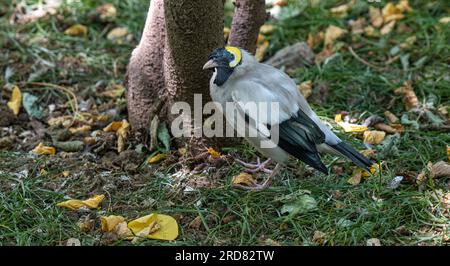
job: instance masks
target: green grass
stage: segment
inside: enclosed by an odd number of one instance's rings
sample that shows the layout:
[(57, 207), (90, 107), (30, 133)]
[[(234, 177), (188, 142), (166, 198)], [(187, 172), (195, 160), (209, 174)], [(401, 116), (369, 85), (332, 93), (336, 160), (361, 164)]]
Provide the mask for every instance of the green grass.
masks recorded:
[[(129, 241), (107, 242), (100, 231), (99, 216), (112, 214), (121, 215), (131, 219), (153, 212), (168, 214), (176, 218), (180, 226), (180, 236), (174, 243), (152, 240), (143, 241), (138, 245), (258, 245), (267, 243), (266, 238), (284, 245), (318, 245), (313, 240), (314, 231), (323, 231), (326, 235), (325, 245), (364, 245), (369, 238), (379, 238), (383, 245), (444, 245), (443, 234), (450, 223), (449, 212), (439, 201), (440, 192), (449, 193), (449, 178), (428, 180), (424, 187), (419, 188), (410, 182), (404, 182), (395, 190), (386, 188), (387, 183), (395, 176), (406, 171), (420, 172), (428, 162), (446, 161), (446, 146), (450, 144), (450, 135), (444, 131), (415, 130), (408, 127), (397, 144), (398, 152), (377, 156), (384, 164), (381, 176), (373, 176), (354, 186), (347, 183), (350, 171), (339, 177), (333, 174), (328, 176), (306, 170), (301, 163), (293, 161), (284, 169), (271, 188), (260, 192), (247, 192), (231, 188), (231, 178), (243, 169), (229, 158), (236, 156), (254, 161), (258, 153), (248, 146), (231, 147), (221, 152), (230, 156), (218, 177), (210, 176), (216, 186), (186, 193), (175, 185), (173, 174), (180, 167), (145, 166), (136, 172), (106, 168), (98, 162), (77, 156), (67, 159), (43, 156), (36, 157), (28, 154), (23, 149), (17, 152), (0, 151), (0, 245), (64, 245), (68, 238), (79, 238), (83, 245), (132, 245)], [(3, 74), (8, 67), (14, 70), (9, 83), (26, 82), (34, 72), (34, 81), (38, 81), (71, 86), (79, 93), (86, 90), (95, 90), (95, 83), (122, 83), (128, 58), (140, 37), (149, 1), (91, 1), (83, 0), (63, 7), (59, 16), (24, 25), (10, 25), (8, 19), (13, 9), (11, 4), (0, 4), (4, 14), (0, 19), (0, 70)], [(409, 1), (414, 11), (399, 23), (408, 26), (412, 31), (371, 38), (346, 36), (340, 41), (344, 44), (360, 44), (362, 48), (354, 48), (355, 52), (367, 61), (383, 65), (389, 57), (390, 50), (413, 34), (418, 39), (410, 49), (400, 51), (400, 57), (409, 54), (409, 65), (398, 60), (389, 65), (388, 70), (382, 71), (363, 65), (345, 49), (340, 49), (335, 57), (325, 65), (317, 65), (296, 70), (294, 77), (297, 81), (309, 80), (327, 85), (329, 92), (324, 105), (312, 104), (320, 117), (332, 119), (335, 113), (342, 110), (351, 112), (353, 116), (377, 114), (382, 115), (392, 101), (392, 112), (399, 115), (405, 112), (401, 97), (392, 92), (407, 79), (414, 79), (414, 88), (419, 98), (424, 99), (431, 93), (438, 97), (437, 106), (450, 104), (449, 53), (449, 27), (438, 26), (440, 17), (450, 16), (444, 0), (427, 3), (423, 1)], [(301, 16), (273, 23), (278, 27), (270, 37), (268, 56), (287, 45), (306, 40), (308, 33), (324, 30), (331, 24), (346, 28), (346, 21), (366, 14), (369, 3), (361, 0), (345, 19), (329, 17), (329, 8), (345, 1), (321, 1), (318, 7), (302, 7)], [(301, 190), (308, 190), (318, 204), (315, 210), (293, 216), (282, 214), (283, 196), (292, 195)], [(100, 209), (85, 213), (75, 213), (56, 207), (56, 203), (71, 198), (83, 199), (95, 193), (104, 193), (107, 197)], [(105, 24), (89, 21), (87, 13), (101, 3), (111, 2), (118, 8), (119, 14), (115, 22)], [(133, 41), (121, 46), (106, 40), (107, 31), (117, 26), (127, 26), (134, 37)], [(75, 22), (89, 26), (88, 36), (84, 38), (66, 36), (62, 32)], [(94, 226), (89, 232), (82, 232), (75, 223), (87, 215), (94, 220)], [(361, 140), (338, 131), (341, 137), (362, 150)], [(41, 98), (49, 101), (58, 101), (59, 94), (49, 91)], [(200, 228), (193, 228), (188, 225), (199, 215), (201, 220)], [(326, 156), (324, 160), (327, 165), (335, 163), (334, 157)], [(59, 174), (66, 169), (70, 171), (69, 179), (64, 178)], [(29, 171), (27, 176), (16, 176), (23, 170)], [(3, 87), (6, 78), (1, 74), (0, 83)], [(130, 181), (122, 180), (122, 175), (128, 176)], [(345, 162), (344, 169), (350, 169), (350, 164)], [(45, 169), (47, 174), (39, 175), (41, 169)], [(34, 91), (24, 86), (23, 91)], [(99, 105), (105, 102), (95, 99)], [(30, 4), (40, 1), (26, 1)]]

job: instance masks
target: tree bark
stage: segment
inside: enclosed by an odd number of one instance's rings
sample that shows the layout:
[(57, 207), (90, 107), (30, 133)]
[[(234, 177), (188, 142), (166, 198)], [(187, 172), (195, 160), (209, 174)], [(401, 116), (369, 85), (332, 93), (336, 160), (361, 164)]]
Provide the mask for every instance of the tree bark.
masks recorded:
[(163, 0), (151, 0), (143, 33), (139, 44), (132, 53), (127, 69), (126, 79), (127, 95), (127, 104), (130, 123), (134, 131), (138, 131), (142, 129), (147, 129), (154, 115), (159, 113), (167, 97), (164, 82), (164, 74), (163, 59), (166, 33), (165, 29), (164, 6)]
[(223, 47), (224, 43), (223, 34), (223, 0), (165, 0), (164, 5), (167, 33), (164, 54), (164, 62), (165, 84), (171, 99), (174, 101), (180, 101), (187, 102), (194, 113), (194, 94), (202, 94), (202, 106), (206, 101), (210, 101), (209, 86), (209, 80), (212, 74), (208, 71), (205, 71), (201, 68), (208, 59), (208, 55), (216, 48)]
[(265, 0), (236, 0), (235, 5), (235, 9), (231, 29), (230, 35), (228, 41), (229, 45), (236, 46), (240, 47), (254, 54), (256, 50), (256, 44), (260, 28), (264, 23), (267, 17), (265, 9)]

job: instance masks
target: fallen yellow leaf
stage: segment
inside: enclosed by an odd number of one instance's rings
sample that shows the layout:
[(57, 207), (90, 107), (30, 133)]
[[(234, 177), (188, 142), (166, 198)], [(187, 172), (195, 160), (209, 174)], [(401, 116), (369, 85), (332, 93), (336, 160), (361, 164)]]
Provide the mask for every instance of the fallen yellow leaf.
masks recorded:
[(74, 128), (74, 127), (69, 128), (69, 130), (72, 134), (83, 133), (89, 132), (91, 130), (91, 126), (87, 125), (82, 125), (84, 126)]
[(255, 54), (255, 58), (260, 62), (263, 60), (267, 49), (269, 46), (269, 41), (265, 40), (262, 43), (258, 44)]
[(450, 22), (450, 17), (444, 17), (440, 19), (439, 22), (439, 23), (446, 24)]
[(260, 27), (260, 31), (262, 34), (266, 34), (266, 35), (270, 34), (274, 31), (275, 27), (274, 25), (269, 24), (265, 24)]
[(448, 159), (450, 162), (450, 146), (447, 146), (447, 153)]
[(325, 47), (328, 48), (332, 47), (333, 44), (335, 40), (336, 40), (343, 36), (347, 31), (343, 29), (333, 25), (330, 25), (326, 30), (324, 40)]
[(408, 0), (400, 0), (400, 1), (396, 6), (397, 9), (404, 13), (405, 12), (411, 12), (413, 9), (410, 7), (409, 2)]
[(82, 207), (86, 207), (92, 209), (93, 209), (97, 208), (100, 203), (102, 202), (105, 197), (104, 195), (97, 195), (83, 201), (79, 200), (70, 200), (62, 202), (57, 204), (57, 206), (61, 207), (65, 207), (70, 209), (73, 210), (77, 210)]
[(117, 98), (123, 95), (123, 94), (125, 90), (124, 86), (120, 85), (115, 85), (112, 89), (106, 90), (99, 95), (111, 98)]
[(107, 39), (114, 42), (118, 44), (122, 44), (132, 39), (132, 35), (126, 27), (117, 27), (113, 29), (107, 34)]
[(232, 182), (232, 184), (236, 184), (249, 186), (249, 187), (258, 185), (255, 179), (253, 179), (252, 175), (244, 172), (243, 172), (238, 175), (233, 177)]
[(385, 117), (389, 120), (390, 123), (397, 123), (399, 120), (399, 118), (393, 114), (393, 113), (389, 111), (385, 111), (384, 113)]
[(386, 134), (387, 133), (383, 131), (374, 130), (370, 131), (365, 131), (363, 136), (364, 142), (365, 143), (375, 145), (381, 143), (384, 138), (385, 138)]
[(113, 231), (116, 226), (120, 223), (125, 221), (125, 218), (122, 216), (111, 215), (109, 216), (102, 216), (100, 217), (101, 223), (101, 230), (104, 232), (109, 232)]
[(309, 33), (308, 36), (307, 42), (308, 46), (312, 49), (323, 42), (325, 35), (325, 33), (321, 31), (322, 32), (320, 32), (316, 34)]
[(159, 162), (165, 158), (166, 158), (166, 155), (161, 153), (160, 153), (158, 154), (157, 154), (148, 159), (148, 163), (150, 164), (154, 164)]
[(389, 24), (384, 25), (380, 31), (381, 35), (386, 35), (390, 33), (393, 29), (395, 25), (396, 21), (394, 20), (388, 23)]
[(377, 34), (379, 34), (375, 28), (369, 25), (364, 28), (364, 34), (369, 37), (375, 37), (379, 35)]
[(356, 171), (355, 169), (353, 176), (348, 179), (347, 182), (348, 183), (355, 186), (356, 185), (358, 185), (361, 181), (362, 174), (362, 170), (361, 169), (357, 169)]
[(225, 27), (224, 27), (223, 31), (224, 39), (226, 40), (227, 39), (229, 35), (231, 30), (229, 29), (231, 28)]
[(61, 125), (67, 128), (68, 127), (69, 127), (72, 125), (73, 119), (71, 116), (61, 116), (57, 117), (53, 117), (49, 119), (48, 119), (47, 123), (51, 126), (57, 126)]
[(221, 154), (213, 148), (211, 147), (207, 149), (207, 151), (213, 158), (217, 159), (221, 157)]
[(330, 11), (333, 17), (335, 17), (342, 18), (346, 16), (348, 12), (351, 8), (351, 3), (347, 4), (345, 4), (331, 8)]
[(107, 126), (103, 129), (103, 131), (108, 132), (117, 132), (122, 126), (122, 121), (115, 121), (113, 122), (112, 122)]
[(152, 213), (152, 214), (145, 216), (139, 218), (128, 223), (128, 228), (137, 236), (146, 237), (150, 239), (171, 240), (175, 240), (178, 235), (178, 225), (176, 221), (173, 217), (166, 215)]
[(88, 31), (88, 28), (85, 26), (80, 24), (76, 24), (69, 27), (69, 28), (64, 31), (64, 34), (72, 36), (86, 36)]
[(117, 131), (118, 139), (118, 151), (119, 153), (123, 151), (125, 148), (125, 142), (127, 138), (130, 131), (130, 126), (128, 122), (124, 119), (121, 126)]
[(305, 98), (306, 100), (312, 93), (312, 82), (313, 81), (309, 80), (301, 83), (298, 87), (298, 88), (300, 92)]
[(364, 125), (359, 125), (346, 122), (345, 123), (342, 119), (342, 114), (336, 114), (335, 117), (335, 122), (344, 129), (344, 132), (363, 132), (369, 129), (368, 128), (368, 127)]
[(361, 177), (370, 177), (371, 173), (372, 175), (377, 174), (381, 171), (381, 163), (377, 163), (373, 164), (370, 168), (370, 173), (369, 173), (366, 171), (362, 171), (361, 175), (363, 176)]
[(379, 8), (376, 8), (372, 6), (370, 6), (369, 9), (369, 14), (371, 23), (373, 27), (378, 28), (382, 26), (383, 24), (383, 17)]
[(12, 110), (15, 115), (18, 115), (19, 113), (22, 101), (22, 95), (20, 90), (18, 86), (14, 86), (12, 90), (12, 94), (10, 100), (7, 104), (8, 107)]
[(56, 153), (56, 149), (54, 147), (46, 146), (42, 143), (42, 142), (37, 145), (32, 151), (33, 152), (40, 155), (55, 155)]
[(386, 5), (382, 10), (382, 14), (384, 21), (384, 23), (386, 23), (393, 20), (399, 20), (403, 18), (404, 16), (402, 13), (402, 12), (397, 6), (390, 2), (391, 3), (386, 4)]

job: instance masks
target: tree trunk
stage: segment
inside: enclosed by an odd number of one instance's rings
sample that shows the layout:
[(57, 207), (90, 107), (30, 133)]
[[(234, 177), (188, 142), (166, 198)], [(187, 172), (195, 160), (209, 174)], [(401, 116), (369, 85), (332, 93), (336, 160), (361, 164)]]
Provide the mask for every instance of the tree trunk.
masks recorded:
[[(208, 55), (216, 48), (223, 47), (224, 43), (223, 34), (223, 0), (165, 0), (164, 5), (167, 33), (164, 54), (164, 68), (166, 89), (167, 89), (173, 101), (180, 101), (187, 102), (191, 108), (193, 115), (194, 111), (194, 94), (202, 94), (202, 106), (206, 101), (210, 101), (209, 86), (209, 80), (212, 73), (201, 68), (208, 59)], [(198, 128), (201, 123), (196, 123), (193, 128)], [(201, 106), (195, 106), (195, 108), (201, 108)]]
[(236, 0), (235, 5), (235, 9), (229, 38), (228, 43), (233, 46), (237, 46), (243, 48), (251, 53), (255, 54), (256, 48), (256, 43), (260, 28), (264, 23), (267, 17), (265, 9), (265, 0)]
[(165, 43), (165, 30), (164, 5), (163, 0), (151, 0), (149, 10), (147, 16), (144, 30), (139, 44), (132, 53), (129, 64), (127, 68), (126, 80), (127, 86), (127, 99), (128, 111), (130, 123), (134, 131), (148, 128), (150, 122), (154, 115), (159, 113), (166, 99), (166, 93), (164, 81), (163, 54)]

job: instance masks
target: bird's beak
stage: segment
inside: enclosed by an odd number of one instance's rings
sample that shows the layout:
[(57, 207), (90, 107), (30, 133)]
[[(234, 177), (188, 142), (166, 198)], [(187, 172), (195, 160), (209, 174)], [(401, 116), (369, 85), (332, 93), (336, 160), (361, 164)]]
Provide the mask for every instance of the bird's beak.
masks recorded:
[(203, 67), (203, 70), (214, 68), (219, 66), (212, 58), (211, 60), (207, 61)]

